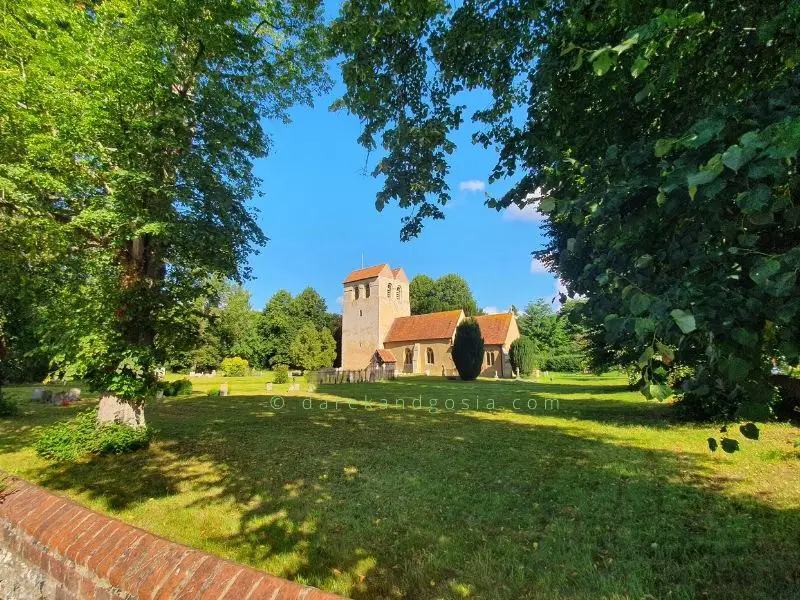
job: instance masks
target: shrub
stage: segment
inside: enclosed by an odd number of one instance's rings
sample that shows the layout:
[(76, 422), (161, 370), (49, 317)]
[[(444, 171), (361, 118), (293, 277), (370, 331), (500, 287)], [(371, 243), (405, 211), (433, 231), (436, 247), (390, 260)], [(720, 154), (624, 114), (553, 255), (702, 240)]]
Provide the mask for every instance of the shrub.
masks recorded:
[(472, 317), (461, 322), (457, 327), (452, 350), (453, 361), (462, 380), (474, 380), (480, 373), (482, 367), (484, 354), (484, 342), (477, 321)]
[(218, 388), (212, 388), (208, 390), (207, 395), (209, 397), (216, 397), (220, 396), (220, 389)]
[(19, 411), (19, 407), (16, 401), (6, 395), (0, 389), (0, 417), (7, 417), (16, 415)]
[(237, 356), (238, 357), (229, 357), (222, 360), (221, 365), (221, 369), (227, 377), (241, 377), (246, 375), (249, 368), (249, 364), (247, 360)]
[(276, 365), (274, 368), (274, 384), (281, 384), (288, 383), (289, 379), (289, 369), (287, 365)]
[(687, 365), (677, 365), (677, 364), (672, 367), (667, 376), (667, 385), (673, 389), (678, 389), (682, 387), (684, 381), (691, 380), (694, 374), (694, 368)]
[(512, 367), (516, 372), (517, 369), (521, 375), (530, 375), (536, 367), (537, 363), (536, 351), (535, 343), (529, 338), (525, 336), (521, 336), (512, 342), (509, 354)]
[(171, 396), (188, 395), (193, 392), (192, 382), (188, 379), (181, 379), (169, 382), (165, 381), (159, 382), (158, 386), (163, 392), (164, 396)]
[(540, 358), (541, 368), (548, 371), (563, 372), (581, 372), (587, 365), (587, 361), (585, 356), (581, 354), (562, 354), (564, 355), (544, 356)]
[(87, 454), (119, 454), (145, 447), (149, 444), (153, 431), (146, 427), (134, 428), (120, 424), (110, 423), (97, 427), (96, 422), (96, 410), (90, 409), (80, 413), (72, 419), (52, 425), (44, 429), (36, 441), (34, 446), (36, 453), (45, 458), (60, 461), (71, 461)]

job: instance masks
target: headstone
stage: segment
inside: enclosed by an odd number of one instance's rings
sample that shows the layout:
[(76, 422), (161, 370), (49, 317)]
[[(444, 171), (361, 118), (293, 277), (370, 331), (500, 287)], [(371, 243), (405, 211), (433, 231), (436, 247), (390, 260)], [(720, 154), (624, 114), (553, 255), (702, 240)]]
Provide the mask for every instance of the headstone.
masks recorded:
[(220, 385), (220, 396), (227, 396), (229, 395), (229, 391), (228, 384), (224, 383)]
[(36, 388), (32, 391), (31, 400), (31, 401), (36, 402), (41, 402), (43, 401), (43, 397), (45, 390), (41, 388)]
[(430, 369), (426, 369), (425, 372), (425, 374), (426, 376), (430, 376)]
[(211, 375), (212, 376), (216, 376), (216, 370), (212, 370)]
[(160, 390), (157, 390), (155, 396), (156, 399), (162, 399), (164, 396), (164, 390)]
[(499, 379), (499, 376), (496, 370), (494, 376), (495, 379)]
[(139, 404), (134, 404), (118, 398), (112, 394), (105, 394), (101, 395), (98, 411), (97, 422), (104, 423), (114, 422), (124, 424), (133, 427), (138, 427), (145, 426), (145, 420), (144, 416), (143, 405)]
[(49, 390), (43, 390), (41, 400), (41, 402), (48, 403), (52, 403), (53, 392)]
[(61, 405), (69, 403), (68, 393), (64, 391), (54, 393), (52, 398), (51, 403), (55, 405)]
[(67, 393), (67, 399), (70, 401), (76, 401), (80, 399), (81, 391), (79, 388), (70, 388)]
[(266, 391), (272, 391), (273, 389), (273, 382), (272, 384), (271, 382), (266, 384)]
[(541, 370), (539, 369), (535, 369), (534, 371), (534, 375), (536, 379), (539, 379), (541, 376)]
[(307, 388), (307, 391), (312, 392), (314, 392), (316, 389), (315, 385), (311, 384), (309, 384)]

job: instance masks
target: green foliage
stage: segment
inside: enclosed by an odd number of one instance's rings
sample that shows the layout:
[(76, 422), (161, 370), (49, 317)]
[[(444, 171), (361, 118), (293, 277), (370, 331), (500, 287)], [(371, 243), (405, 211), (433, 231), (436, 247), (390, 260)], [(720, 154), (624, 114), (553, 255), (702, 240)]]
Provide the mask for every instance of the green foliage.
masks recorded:
[(221, 364), (221, 368), (225, 375), (229, 377), (239, 377), (247, 375), (249, 369), (249, 365), (248, 361), (240, 357), (230, 357), (224, 359)]
[(532, 373), (537, 366), (536, 347), (535, 343), (529, 338), (525, 336), (522, 336), (512, 342), (509, 352), (512, 368), (522, 374), (527, 376)]
[(0, 417), (9, 417), (17, 415), (19, 412), (19, 407), (17, 402), (3, 392), (2, 388), (0, 388)]
[[(732, 415), (746, 401), (770, 405), (767, 357), (778, 354), (796, 363), (800, 354), (800, 245), (798, 152), (800, 148), (800, 11), (796, 2), (749, 0), (668, 4), (652, 1), (629, 3), (543, 2), (532, 8), (518, 2), (430, 2), (414, 11), (380, 9), (365, 0), (348, 0), (333, 27), (333, 46), (344, 55), (342, 70), (346, 91), (336, 106), (355, 113), (364, 123), (360, 141), (370, 149), (381, 144), (387, 153), (374, 170), (385, 184), (376, 201), (379, 209), (392, 199), (415, 210), (402, 229), (405, 237), (417, 235), (425, 218), (443, 218), (441, 207), (449, 198), (447, 156), (453, 151), (452, 132), (464, 122), (463, 106), (452, 99), (465, 90), (485, 89), (492, 100), (472, 116), (479, 129), (473, 141), (498, 148), (500, 157), (490, 181), (522, 175), (503, 198), (487, 200), (491, 208), (536, 204), (546, 216), (547, 246), (537, 257), (558, 274), (570, 292), (588, 296), (583, 313), (604, 335), (591, 338), (609, 348), (597, 363), (621, 358), (638, 361), (648, 395), (663, 395), (668, 365), (675, 360), (697, 369), (689, 392), (702, 404)], [(363, 74), (381, 72), (380, 82)]]
[(307, 322), (297, 332), (291, 343), (289, 352), (292, 363), (306, 370), (314, 370), (332, 366), (336, 356), (336, 343), (328, 328), (316, 329), (311, 322)]
[(280, 364), (273, 367), (274, 376), (274, 380), (273, 380), (275, 384), (285, 384), (289, 382), (289, 366)]
[(96, 426), (96, 411), (89, 408), (71, 419), (54, 424), (42, 430), (34, 445), (37, 454), (45, 458), (58, 461), (73, 461), (85, 455), (119, 454), (136, 450), (147, 446), (152, 438), (152, 430), (146, 427), (135, 428), (113, 423)]
[(207, 395), (209, 397), (219, 397), (221, 394), (221, 389), (217, 387), (213, 387), (208, 390)]
[(585, 355), (579, 353), (577, 354), (545, 355), (539, 355), (535, 358), (541, 369), (549, 371), (577, 373), (582, 371), (588, 367), (588, 362)]
[[(292, 355), (291, 346), (301, 329), (309, 324), (316, 330), (320, 331), (319, 335), (325, 338), (324, 343), (328, 343), (328, 336), (321, 331), (325, 328), (332, 337), (332, 332), (339, 324), (337, 316), (326, 312), (327, 306), (319, 294), (311, 288), (307, 288), (294, 299), (289, 292), (280, 289), (267, 303), (258, 326), (260, 337), (263, 341), (265, 360), (271, 365), (285, 364), (305, 368), (295, 360), (300, 355)], [(334, 361), (336, 358), (336, 341), (333, 345)], [(326, 352), (323, 362), (328, 362), (329, 357)]]
[(193, 388), (191, 380), (183, 378), (185, 379), (181, 379), (172, 381), (165, 381), (159, 382), (159, 387), (163, 392), (164, 396), (169, 397), (188, 395), (192, 394)]
[(457, 327), (452, 349), (452, 358), (461, 379), (469, 381), (476, 379), (481, 372), (484, 354), (484, 342), (477, 321), (473, 318), (469, 318), (462, 321)]
[(419, 274), (412, 279), (409, 285), (409, 298), (411, 314), (426, 314), (436, 312), (461, 309), (468, 316), (473, 316), (477, 314), (477, 304), (466, 280), (458, 274), (447, 274), (435, 280), (424, 274)]
[(75, 3), (41, 0), (33, 3), (9, 2), (0, 15), (0, 193), (4, 237), (8, 228), (20, 258), (13, 269), (39, 283), (56, 273), (53, 286), (32, 286), (47, 293), (35, 303), (41, 314), (43, 346), (48, 357), (76, 365), (93, 389), (108, 390), (123, 398), (143, 398), (152, 387), (154, 369), (184, 347), (194, 324), (195, 301), (206, 294), (205, 281), (210, 273), (239, 280), (249, 275), (244, 259), (266, 240), (247, 206), (259, 187), (252, 161), (266, 155), (270, 142), (261, 124), (270, 118), (285, 119), (292, 105), (311, 102), (312, 94), (328, 86), (324, 70), (321, 12), (318, 2), (275, 2), (267, 0), (199, 5), (189, 0), (158, 0)]

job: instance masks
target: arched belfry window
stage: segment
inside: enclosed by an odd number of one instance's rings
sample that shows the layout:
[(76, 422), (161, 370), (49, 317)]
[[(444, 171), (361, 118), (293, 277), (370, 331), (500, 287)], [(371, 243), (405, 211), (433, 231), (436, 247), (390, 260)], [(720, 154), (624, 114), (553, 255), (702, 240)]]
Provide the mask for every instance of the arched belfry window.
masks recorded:
[(396, 298), (399, 302), (402, 298), (401, 286), (398, 285), (396, 289)]
[(357, 301), (359, 299), (360, 295), (360, 286), (354, 286), (354, 297)]
[(387, 298), (391, 298), (392, 290), (392, 285), (393, 284), (389, 283), (387, 285)]
[(371, 284), (367, 283), (365, 285), (365, 298), (369, 298), (370, 296), (370, 285)]
[(427, 364), (434, 364), (435, 360), (434, 352), (432, 348), (428, 347), (426, 355), (427, 355)]

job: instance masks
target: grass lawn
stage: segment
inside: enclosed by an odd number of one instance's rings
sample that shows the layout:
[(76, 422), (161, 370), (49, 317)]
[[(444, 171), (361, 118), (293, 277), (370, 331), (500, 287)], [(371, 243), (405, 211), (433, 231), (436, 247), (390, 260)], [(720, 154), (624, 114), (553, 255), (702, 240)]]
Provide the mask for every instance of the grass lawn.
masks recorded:
[[(669, 406), (647, 401), (627, 390), (622, 377), (571, 375), (537, 383), (494, 381), (463, 382), (421, 377), (382, 383), (324, 386), (314, 393), (285, 394), (286, 386), (274, 386), (280, 400), (264, 394), (264, 378), (230, 379), (232, 396), (165, 398), (147, 406), (147, 420), (159, 433), (149, 449), (130, 455), (59, 465), (38, 458), (30, 447), (38, 427), (68, 417), (80, 409), (25, 404), (22, 416), (0, 420), (0, 468), (67, 495), (88, 506), (177, 541), (293, 579), (358, 599), (424, 599), (683, 598), (800, 598), (800, 456), (798, 428), (775, 424), (762, 425), (760, 441), (747, 440), (731, 427), (743, 450), (735, 454), (708, 451), (706, 440), (717, 428), (669, 423)], [(219, 385), (221, 378), (194, 380), (199, 392)], [(6, 388), (27, 400), (29, 388)], [(450, 397), (458, 410), (442, 410)], [(405, 399), (405, 410), (394, 406), (397, 398)], [(440, 411), (426, 409), (435, 397)], [(412, 408), (412, 398), (424, 404), (425, 409)]]

